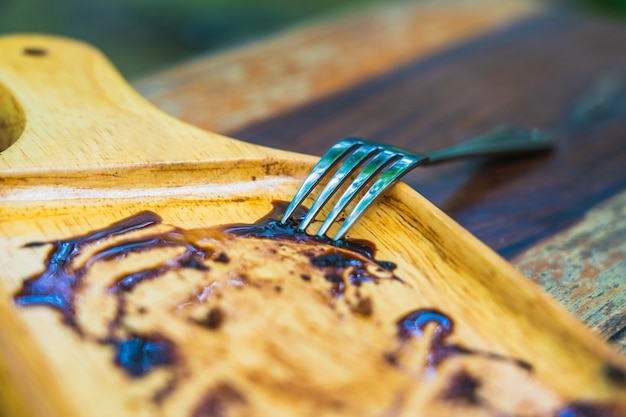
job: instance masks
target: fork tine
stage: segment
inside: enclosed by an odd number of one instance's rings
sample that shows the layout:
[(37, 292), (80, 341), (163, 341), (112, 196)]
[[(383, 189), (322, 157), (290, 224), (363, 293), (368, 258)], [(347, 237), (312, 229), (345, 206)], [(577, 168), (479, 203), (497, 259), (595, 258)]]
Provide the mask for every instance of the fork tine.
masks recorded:
[(366, 159), (375, 155), (381, 151), (381, 147), (364, 144), (358, 148), (345, 160), (341, 166), (332, 176), (324, 188), (316, 198), (313, 204), (302, 221), (298, 226), (298, 230), (304, 231), (308, 227), (311, 222), (317, 215), (321, 209), (335, 193), (338, 189), (345, 181), (361, 164)]
[(382, 149), (371, 161), (370, 160), (344, 192), (331, 211), (317, 232), (317, 236), (324, 236), (330, 227), (341, 212), (350, 202), (361, 188), (363, 186), (382, 169), (387, 165), (402, 156), (388, 150)]
[(395, 182), (406, 173), (420, 164), (427, 161), (427, 157), (421, 156), (404, 156), (400, 159), (395, 161), (375, 182), (357, 204), (342, 225), (332, 240), (341, 240), (347, 232), (373, 202), (378, 197), (388, 189)]
[(325, 153), (312, 170), (298, 190), (296, 194), (287, 208), (281, 220), (281, 223), (286, 223), (298, 206), (303, 202), (313, 189), (319, 182), (325, 174), (330, 169), (348, 152), (364, 142), (357, 139), (347, 139), (339, 142), (333, 146)]
[[(347, 187), (315, 234), (332, 240), (340, 240), (373, 202), (404, 174), (419, 165), (437, 163), (464, 157), (489, 156), (508, 154), (512, 155), (552, 149), (553, 143), (548, 136), (540, 135), (537, 140), (536, 132), (523, 131), (508, 128), (496, 130), (446, 148), (422, 154), (417, 154), (387, 145), (370, 142), (356, 138), (346, 139), (333, 146), (320, 160), (305, 180), (289, 205), (281, 221), (284, 224), (290, 219), (296, 209), (341, 159), (348, 165), (336, 169), (321, 193), (313, 203), (312, 209), (305, 215), (297, 229), (304, 231), (336, 192), (346, 181), (348, 177), (355, 176), (354, 180)], [(363, 195), (361, 199), (351, 210), (333, 238), (327, 237), (326, 234), (341, 212), (346, 209), (357, 194)], [(355, 150), (360, 146), (370, 149), (371, 153), (366, 153), (365, 149)], [(364, 167), (358, 175), (353, 173), (360, 167)], [(379, 178), (373, 179), (380, 173)]]

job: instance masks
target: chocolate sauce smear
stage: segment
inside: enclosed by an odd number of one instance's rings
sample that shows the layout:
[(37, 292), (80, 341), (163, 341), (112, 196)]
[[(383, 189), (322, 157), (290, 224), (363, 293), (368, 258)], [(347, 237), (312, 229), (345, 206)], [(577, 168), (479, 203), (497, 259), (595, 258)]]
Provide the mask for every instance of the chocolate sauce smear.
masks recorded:
[[(76, 320), (76, 296), (90, 267), (94, 262), (115, 260), (134, 252), (141, 252), (152, 248), (181, 244), (177, 241), (158, 237), (142, 240), (134, 240), (124, 241), (104, 248), (94, 254), (81, 266), (74, 265), (75, 259), (89, 246), (120, 235), (161, 224), (161, 218), (153, 212), (144, 211), (91, 233), (64, 240), (49, 242), (32, 242), (24, 247), (36, 247), (48, 244), (53, 245), (44, 263), (46, 267), (43, 272), (25, 280), (22, 287), (13, 298), (18, 306), (44, 305), (55, 309), (61, 313), (65, 323), (85, 338), (85, 333)], [(125, 339), (113, 336), (121, 325), (125, 310), (124, 297), (118, 297), (115, 317), (108, 326), (110, 335), (99, 343), (112, 346), (115, 353), (114, 362), (131, 376), (140, 378), (155, 367), (172, 365), (175, 361), (175, 345), (163, 336), (131, 334)], [(130, 291), (140, 282), (157, 277), (169, 268), (164, 267), (137, 272), (121, 277), (113, 290)], [(195, 248), (190, 248), (180, 259), (179, 265), (183, 267), (184, 261), (200, 255)]]
[[(24, 280), (22, 287), (13, 297), (15, 304), (20, 307), (43, 306), (56, 310), (65, 324), (85, 341), (110, 348), (113, 363), (132, 378), (143, 378), (158, 367), (168, 369), (172, 378), (152, 396), (155, 403), (160, 403), (173, 393), (183, 379), (185, 362), (183, 345), (179, 346), (162, 332), (138, 330), (132, 319), (144, 318), (157, 308), (129, 297), (143, 293), (137, 289), (166, 276), (180, 279), (182, 274), (171, 274), (183, 270), (191, 271), (201, 285), (194, 290), (191, 300), (201, 300), (187, 316), (181, 316), (206, 338), (218, 337), (234, 318), (225, 304), (216, 305), (214, 301), (221, 299), (218, 291), (210, 304), (203, 305), (206, 295), (202, 292), (230, 284), (216, 281), (212, 275), (221, 270), (229, 270), (239, 260), (205, 242), (218, 242), (225, 239), (234, 243), (237, 238), (268, 239), (279, 242), (270, 252), (277, 256), (283, 241), (303, 245), (298, 254), (301, 265), (309, 264), (310, 272), (284, 274), (293, 277), (293, 281), (261, 282), (241, 271), (231, 275), (238, 291), (248, 288), (267, 288), (276, 299), (287, 299), (294, 285), (319, 288), (324, 300), (347, 303), (350, 312), (361, 320), (371, 320), (376, 310), (375, 299), (366, 292), (384, 279), (407, 285), (394, 274), (395, 263), (375, 260), (376, 248), (372, 242), (348, 239), (337, 242), (310, 236), (296, 230), (298, 220), (283, 224), (279, 221), (287, 202), (276, 202), (269, 214), (253, 224), (234, 224), (190, 230), (164, 225), (160, 216), (146, 210), (92, 232), (57, 241), (28, 243), (27, 248), (50, 246), (42, 271)], [(398, 347), (395, 351), (383, 353), (388, 363), (398, 370), (402, 364), (403, 347), (413, 338), (423, 337), (427, 328), (432, 327), (426, 364), (433, 370), (453, 356), (476, 356), (513, 365), (530, 372), (533, 367), (526, 361), (467, 347), (449, 340), (454, 330), (454, 322), (449, 316), (435, 309), (419, 309), (406, 314), (396, 321)], [(126, 272), (103, 283), (104, 295), (110, 295), (110, 316), (104, 315), (103, 329), (97, 337), (77, 317), (83, 289), (91, 289), (84, 284), (89, 271), (96, 265), (111, 265), (125, 258), (154, 250), (176, 254), (154, 266)], [(246, 407), (248, 402), (239, 389), (226, 382), (213, 387), (193, 409), (193, 416), (227, 416), (231, 407)], [(468, 372), (457, 372), (451, 377), (441, 398), (468, 406), (489, 406), (478, 394), (483, 383)], [(572, 403), (559, 411), (555, 417), (614, 417), (604, 408), (584, 403)], [(607, 368), (606, 377), (613, 381), (623, 381), (623, 374), (616, 368)], [(295, 216), (301, 218), (306, 209)]]
[(453, 375), (448, 382), (446, 389), (443, 394), (443, 399), (464, 405), (475, 406), (481, 405), (482, 401), (478, 393), (481, 383), (477, 377), (464, 370), (461, 370)]
[(172, 342), (165, 338), (158, 336), (146, 336), (134, 335), (128, 338), (111, 342), (115, 349), (115, 363), (134, 377), (139, 377), (143, 376), (156, 367), (171, 365), (175, 363), (175, 357), (176, 347)]
[(120, 235), (133, 231), (150, 227), (161, 223), (161, 218), (153, 212), (144, 211), (115, 223), (105, 228), (69, 239), (50, 242), (35, 242), (29, 243), (24, 247), (38, 247), (48, 244), (53, 245), (45, 261), (45, 271), (25, 280), (22, 287), (14, 297), (15, 303), (20, 306), (43, 305), (54, 308), (62, 313), (65, 323), (82, 333), (75, 320), (75, 295), (81, 284), (91, 262), (82, 267), (77, 268), (72, 264), (75, 258), (89, 245)]
[[(240, 224), (223, 227), (226, 232), (236, 236), (247, 237), (265, 238), (275, 240), (283, 240), (306, 243), (317, 242), (325, 244), (357, 253), (369, 259), (373, 259), (376, 252), (376, 247), (374, 243), (366, 240), (356, 239), (352, 239), (332, 240), (325, 237), (311, 236), (301, 231), (297, 230), (297, 226), (308, 210), (302, 207), (298, 208), (293, 216), (296, 220), (292, 219), (283, 224), (280, 220), (289, 203), (282, 201), (274, 201), (272, 211), (268, 214), (253, 224)], [(389, 262), (383, 261), (385, 268), (391, 270), (395, 268), (395, 264)]]
[(114, 247), (108, 248), (96, 254), (89, 262), (94, 262), (99, 260), (110, 261), (125, 257), (130, 254), (159, 248), (170, 247), (183, 247), (187, 250), (173, 261), (161, 265), (155, 268), (151, 268), (136, 272), (120, 277), (116, 283), (111, 287), (111, 291), (123, 291), (128, 292), (132, 290), (139, 284), (145, 281), (157, 278), (168, 272), (184, 268), (195, 269), (202, 271), (209, 271), (208, 267), (202, 263), (212, 255), (212, 251), (203, 249), (178, 237), (178, 233), (168, 233), (160, 236), (143, 240), (133, 240), (121, 242)]
[(440, 365), (443, 361), (453, 356), (460, 355), (470, 355), (483, 357), (492, 360), (508, 362), (525, 370), (532, 371), (532, 365), (526, 361), (497, 354), (469, 348), (458, 344), (451, 343), (447, 341), (448, 337), (453, 333), (454, 323), (447, 315), (435, 309), (420, 309), (409, 313), (402, 317), (396, 322), (397, 330), (397, 335), (402, 344), (412, 337), (422, 337), (427, 325), (434, 325), (435, 329), (431, 338), (429, 353), (427, 357), (427, 362), (430, 367), (435, 368)]
[[(44, 262), (44, 270), (25, 280), (13, 299), (18, 306), (46, 306), (60, 312), (65, 323), (84, 339), (112, 347), (114, 354), (114, 363), (133, 377), (142, 377), (156, 367), (171, 366), (177, 362), (176, 345), (163, 336), (140, 334), (126, 326), (126, 294), (132, 293), (142, 283), (158, 279), (169, 272), (187, 269), (209, 272), (208, 260), (221, 264), (228, 264), (231, 260), (227, 254), (203, 247), (198, 243), (203, 237), (224, 234), (239, 237), (269, 239), (332, 245), (338, 252), (311, 258), (311, 263), (327, 271), (326, 278), (331, 284), (331, 292), (339, 297), (345, 290), (346, 284), (342, 275), (347, 270), (351, 271), (348, 278), (349, 283), (359, 285), (363, 282), (377, 280), (364, 268), (365, 260), (373, 259), (376, 249), (371, 242), (356, 240), (345, 240), (337, 242), (312, 237), (296, 230), (293, 223), (281, 224), (279, 219), (286, 206), (287, 202), (275, 202), (272, 210), (269, 214), (253, 224), (234, 224), (204, 229), (188, 230), (175, 227), (167, 231), (149, 231), (162, 223), (161, 217), (151, 211), (143, 211), (101, 229), (64, 240), (28, 243), (26, 248), (50, 245), (50, 250)], [(116, 306), (115, 314), (107, 326), (109, 336), (96, 338), (88, 335), (76, 318), (77, 295), (81, 290), (88, 271), (97, 263), (111, 263), (135, 254), (163, 248), (183, 248), (183, 253), (154, 267), (131, 272), (115, 278), (107, 291), (115, 296)], [(224, 313), (218, 308), (212, 308), (204, 319), (193, 320), (196, 324), (214, 332), (224, 323)], [(368, 315), (372, 312), (371, 300), (361, 300), (357, 307), (359, 314)], [(81, 264), (76, 259), (95, 245), (99, 246)], [(141, 237), (130, 238), (119, 240), (124, 234), (145, 230)], [(385, 261), (384, 266), (391, 270), (395, 265)], [(275, 292), (282, 292), (282, 286), (275, 286)], [(302, 280), (311, 280), (310, 276), (303, 274)], [(113, 244), (107, 241), (113, 238), (117, 238)], [(247, 281), (246, 277), (241, 275), (242, 282)], [(300, 216), (307, 210), (302, 209)]]
[(623, 414), (609, 406), (605, 406), (586, 402), (579, 402), (577, 403), (572, 403), (565, 406), (558, 411), (557, 412), (555, 417), (623, 417)]
[[(378, 264), (380, 268), (391, 272), (397, 267), (393, 262), (375, 260), (376, 247), (374, 243), (365, 240), (347, 239), (336, 241), (323, 237), (308, 235), (304, 232), (297, 230), (297, 226), (308, 210), (301, 207), (294, 215), (295, 219), (284, 224), (279, 221), (288, 204), (284, 202), (273, 202), (273, 211), (252, 225), (236, 225), (224, 228), (226, 232), (241, 237), (248, 237), (263, 238), (275, 240), (285, 240), (303, 243), (321, 243), (327, 245), (332, 249), (322, 255), (310, 255), (311, 264), (324, 270), (326, 280), (332, 285), (331, 294), (336, 297), (342, 297), (346, 289), (347, 282), (358, 287), (363, 282), (370, 282), (379, 283), (379, 278), (366, 269), (366, 263), (371, 260)], [(371, 314), (371, 306), (367, 301), (352, 311), (363, 312), (367, 315)], [(305, 274), (300, 276), (304, 280), (309, 280), (310, 276)], [(393, 275), (391, 279), (403, 282), (400, 278)]]
[(217, 307), (213, 307), (209, 312), (205, 318), (201, 319), (197, 319), (193, 320), (194, 323), (201, 326), (213, 331), (219, 329), (224, 321), (224, 314), (222, 310)]
[(621, 386), (626, 386), (626, 370), (623, 369), (615, 365), (611, 364), (606, 364), (603, 370), (605, 377), (614, 384)]

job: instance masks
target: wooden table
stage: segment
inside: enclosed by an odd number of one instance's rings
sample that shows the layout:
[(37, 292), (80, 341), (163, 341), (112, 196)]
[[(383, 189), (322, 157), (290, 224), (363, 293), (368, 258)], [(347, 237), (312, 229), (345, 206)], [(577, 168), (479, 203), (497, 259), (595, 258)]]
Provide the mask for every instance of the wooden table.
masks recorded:
[(361, 136), (415, 150), (445, 146), (504, 123), (542, 129), (556, 136), (558, 147), (553, 153), (530, 158), (501, 161), (471, 161), (415, 170), (404, 180), (515, 265), (573, 313), (624, 352), (626, 346), (626, 24), (567, 10), (552, 9), (527, 1), (484, 0), (469, 2), (445, 1), (390, 3), (317, 21), (235, 49), (200, 57), (135, 82), (137, 89), (159, 107), (177, 117), (208, 130), (271, 147), (321, 155), (332, 143), (346, 136)]

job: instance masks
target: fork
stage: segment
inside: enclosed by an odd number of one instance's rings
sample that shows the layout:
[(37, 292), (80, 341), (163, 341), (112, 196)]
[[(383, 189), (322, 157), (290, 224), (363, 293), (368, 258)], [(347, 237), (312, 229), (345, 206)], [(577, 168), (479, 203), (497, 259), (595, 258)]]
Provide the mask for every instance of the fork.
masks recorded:
[[(286, 210), (281, 220), (281, 224), (294, 223), (298, 231), (305, 231), (324, 207), (349, 178), (354, 178), (331, 209), (315, 235), (336, 241), (341, 240), (372, 203), (405, 174), (419, 165), (429, 165), (460, 158), (486, 156), (508, 156), (548, 150), (553, 147), (553, 140), (543, 132), (502, 126), (486, 133), (449, 147), (425, 153), (417, 154), (394, 147), (357, 138), (344, 139), (334, 145), (325, 153), (302, 183)], [(297, 209), (318, 185), (342, 160), (343, 162), (334, 172), (305, 215), (299, 223), (292, 217)], [(328, 231), (339, 215), (357, 195), (365, 193), (352, 209), (334, 236), (327, 236)]]

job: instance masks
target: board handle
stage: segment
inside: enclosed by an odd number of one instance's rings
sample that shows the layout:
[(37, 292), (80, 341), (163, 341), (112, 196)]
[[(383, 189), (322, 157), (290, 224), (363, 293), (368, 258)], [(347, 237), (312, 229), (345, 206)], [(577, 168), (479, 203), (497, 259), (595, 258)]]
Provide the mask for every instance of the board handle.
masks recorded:
[(230, 159), (276, 157), (282, 153), (235, 140), (188, 125), (158, 110), (137, 93), (122, 77), (105, 56), (95, 48), (81, 42), (57, 37), (33, 35), (0, 37), (0, 176), (55, 169), (76, 170), (140, 166), (154, 164), (216, 161)]

